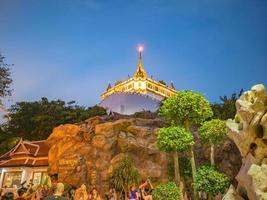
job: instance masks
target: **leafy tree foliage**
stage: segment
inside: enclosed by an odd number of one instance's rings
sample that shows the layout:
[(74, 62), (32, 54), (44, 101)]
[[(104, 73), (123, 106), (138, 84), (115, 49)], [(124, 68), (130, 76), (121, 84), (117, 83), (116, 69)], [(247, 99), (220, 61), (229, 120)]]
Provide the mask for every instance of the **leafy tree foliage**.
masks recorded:
[(196, 178), (193, 184), (194, 187), (199, 191), (205, 192), (209, 194), (210, 195), (214, 196), (221, 193), (224, 193), (225, 189), (228, 188), (230, 183), (228, 177), (224, 174), (218, 171), (212, 166), (204, 165), (197, 170)]
[(0, 128), (0, 155), (1, 155), (7, 152), (13, 147), (16, 145), (20, 138), (15, 136), (10, 137), (7, 133), (3, 131), (1, 127)]
[(185, 151), (190, 149), (190, 148), (194, 143), (193, 139), (192, 134), (181, 127), (176, 127), (172, 126), (172, 127), (163, 128), (159, 129), (158, 135), (157, 138), (157, 146), (161, 151), (172, 152), (176, 151), (180, 152)]
[(198, 131), (202, 142), (204, 143), (215, 144), (219, 142), (225, 138), (226, 134), (226, 126), (225, 121), (224, 121), (217, 119), (212, 119), (212, 120), (204, 122)]
[[(168, 98), (162, 102), (159, 112), (160, 115), (164, 117), (167, 121), (173, 125), (178, 125), (183, 126), (188, 132), (190, 127), (190, 126), (199, 124), (212, 117), (213, 113), (209, 103), (200, 93), (189, 91), (178, 91), (176, 95)], [(193, 179), (195, 179), (196, 167), (194, 155), (193, 146), (191, 148), (191, 159), (192, 173)], [(196, 190), (194, 190), (194, 199), (198, 199)]]
[(162, 106), (160, 108), (159, 114), (169, 121), (171, 124), (178, 125), (186, 126), (186, 122), (189, 122), (191, 126), (192, 125), (195, 124), (199, 124), (203, 122), (207, 119), (212, 117), (213, 114), (210, 106), (208, 101), (199, 93), (194, 92), (190, 91), (178, 91), (176, 95), (168, 98), (162, 102)]
[(128, 191), (129, 193), (130, 186), (135, 185), (138, 183), (139, 174), (137, 169), (134, 166), (134, 165), (133, 161), (127, 158), (124, 158), (118, 165), (118, 166), (113, 169), (112, 174), (110, 178), (110, 182), (113, 187), (117, 190), (119, 191), (123, 191), (125, 195), (125, 199), (129, 199), (127, 197)]
[(10, 73), (9, 65), (4, 62), (5, 57), (0, 53), (0, 106), (2, 105), (2, 101), (1, 98), (11, 95), (11, 92), (10, 85), (12, 82), (11, 76)]
[(158, 133), (156, 145), (162, 151), (168, 152), (172, 152), (173, 154), (174, 165), (175, 177), (175, 181), (177, 185), (180, 185), (180, 176), (179, 157), (178, 152), (182, 152), (190, 149), (191, 147), (194, 143), (192, 134), (183, 128), (181, 127), (176, 127), (172, 126), (174, 127), (161, 128)]
[(204, 122), (198, 131), (202, 142), (210, 144), (210, 148), (211, 148), (210, 154), (211, 164), (213, 165), (215, 164), (214, 157), (214, 145), (219, 142), (223, 140), (226, 136), (226, 126), (225, 121), (224, 121), (217, 119), (212, 119), (212, 120)]
[(105, 115), (105, 110), (97, 106), (87, 108), (76, 105), (74, 101), (67, 103), (61, 100), (56, 100), (50, 101), (46, 98), (42, 98), (41, 100), (32, 102), (19, 102), (10, 107), (8, 116), (6, 116), (8, 119), (7, 123), (4, 126), (3, 131), (10, 137), (23, 137), (24, 139), (35, 140), (46, 139), (55, 127), (61, 124), (70, 123), (76, 123), (84, 120), (90, 117), (98, 115)]
[(171, 182), (164, 184), (160, 184), (153, 190), (152, 194), (153, 200), (178, 200), (182, 199), (179, 197), (181, 196), (179, 188), (177, 187), (175, 183)]
[(213, 113), (214, 113), (213, 118), (217, 119), (226, 120), (230, 118), (232, 119), (234, 118), (236, 113), (236, 109), (235, 104), (238, 98), (242, 95), (243, 91), (243, 89), (242, 89), (238, 92), (240, 93), (234, 93), (230, 96), (229, 97), (225, 95), (224, 96), (220, 96), (221, 103), (215, 103), (211, 105)]

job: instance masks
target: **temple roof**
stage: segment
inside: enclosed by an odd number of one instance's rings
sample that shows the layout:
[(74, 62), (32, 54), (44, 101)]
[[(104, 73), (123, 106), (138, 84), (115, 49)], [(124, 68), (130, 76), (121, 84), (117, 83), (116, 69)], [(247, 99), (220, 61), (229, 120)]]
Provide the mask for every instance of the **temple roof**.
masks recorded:
[(46, 141), (47, 140), (35, 141), (25, 141), (21, 139), (20, 139), (16, 146), (14, 147), (8, 152), (0, 157), (0, 167), (4, 167), (25, 166), (48, 166), (48, 155), (49, 147)]
[(103, 100), (107, 97), (115, 93), (120, 93), (131, 92), (136, 94), (138, 93), (148, 95), (154, 98), (155, 97), (159, 99), (163, 99), (170, 96), (175, 95), (176, 91), (172, 82), (170, 86), (167, 85), (165, 81), (158, 81), (148, 77), (148, 76), (144, 68), (143, 62), (142, 59), (142, 54), (143, 48), (139, 48), (139, 57), (138, 62), (137, 69), (134, 74), (133, 77), (128, 76), (128, 79), (124, 81), (117, 81), (113, 87), (110, 83), (106, 90), (101, 96), (101, 100)]
[(145, 72), (142, 60), (142, 55), (140, 50), (139, 56), (138, 67), (134, 75), (135, 78), (147, 78), (147, 73)]

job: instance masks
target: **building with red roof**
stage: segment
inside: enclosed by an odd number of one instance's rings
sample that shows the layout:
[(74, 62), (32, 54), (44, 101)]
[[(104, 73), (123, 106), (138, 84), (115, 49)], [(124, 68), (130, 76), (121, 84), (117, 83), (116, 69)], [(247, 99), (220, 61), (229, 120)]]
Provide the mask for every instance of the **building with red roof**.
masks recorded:
[(15, 188), (20, 187), (21, 183), (25, 182), (28, 185), (31, 181), (34, 185), (38, 185), (45, 176), (47, 176), (48, 160), (48, 155), (49, 147), (46, 140), (36, 141), (27, 141), (20, 139), (16, 146), (6, 153), (0, 157), (0, 187), (5, 188)]

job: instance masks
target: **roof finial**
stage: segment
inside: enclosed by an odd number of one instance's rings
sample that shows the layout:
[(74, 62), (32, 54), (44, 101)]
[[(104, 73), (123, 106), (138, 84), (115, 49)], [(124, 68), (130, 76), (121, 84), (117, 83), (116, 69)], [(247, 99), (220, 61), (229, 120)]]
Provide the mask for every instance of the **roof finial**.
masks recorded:
[(139, 45), (138, 47), (139, 55), (139, 60), (143, 61), (142, 60), (142, 52), (144, 49), (143, 45)]
[(145, 78), (147, 77), (147, 75), (144, 69), (142, 61), (142, 53), (144, 49), (144, 46), (143, 45), (139, 45), (138, 48), (139, 55), (138, 68), (134, 75), (134, 77), (138, 77)]
[(170, 88), (174, 90), (175, 90), (175, 87), (173, 81), (171, 81)]

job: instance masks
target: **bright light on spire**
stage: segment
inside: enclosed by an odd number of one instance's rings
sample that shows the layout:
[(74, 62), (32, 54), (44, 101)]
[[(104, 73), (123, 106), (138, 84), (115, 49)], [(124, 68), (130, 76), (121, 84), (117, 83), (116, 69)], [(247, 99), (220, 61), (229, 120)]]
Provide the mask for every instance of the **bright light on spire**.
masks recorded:
[(142, 45), (138, 45), (138, 52), (141, 52), (139, 53), (143, 52), (144, 48), (144, 46)]

